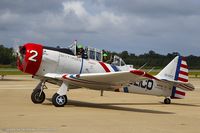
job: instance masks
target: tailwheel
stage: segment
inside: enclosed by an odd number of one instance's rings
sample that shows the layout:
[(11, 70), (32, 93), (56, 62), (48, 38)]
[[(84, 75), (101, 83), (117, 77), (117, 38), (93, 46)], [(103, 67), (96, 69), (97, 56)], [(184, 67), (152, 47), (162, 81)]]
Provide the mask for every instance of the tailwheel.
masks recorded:
[(171, 103), (171, 99), (169, 98), (165, 98), (164, 100), (164, 104), (170, 104)]
[(38, 89), (35, 90), (34, 89), (31, 95), (31, 99), (33, 103), (38, 104), (43, 103), (45, 99), (45, 93), (42, 91)]
[(62, 107), (66, 104), (68, 100), (66, 95), (60, 95), (57, 93), (55, 93), (52, 98), (52, 102), (54, 106), (58, 107)]

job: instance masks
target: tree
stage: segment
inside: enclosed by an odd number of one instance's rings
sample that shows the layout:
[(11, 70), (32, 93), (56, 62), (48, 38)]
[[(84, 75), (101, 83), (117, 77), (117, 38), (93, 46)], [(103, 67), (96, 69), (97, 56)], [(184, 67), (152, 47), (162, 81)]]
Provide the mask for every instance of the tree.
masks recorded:
[(7, 65), (13, 64), (15, 62), (16, 58), (14, 55), (14, 51), (13, 48), (7, 48), (2, 45), (0, 45), (0, 64)]
[(122, 58), (126, 59), (127, 57), (128, 59), (129, 55), (128, 51), (124, 51), (120, 54), (121, 58)]

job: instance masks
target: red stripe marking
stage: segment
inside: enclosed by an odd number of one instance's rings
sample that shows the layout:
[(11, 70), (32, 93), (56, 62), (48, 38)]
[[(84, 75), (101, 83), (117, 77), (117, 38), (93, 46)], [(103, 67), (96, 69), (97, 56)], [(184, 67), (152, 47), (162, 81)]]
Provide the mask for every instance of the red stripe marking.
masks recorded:
[(62, 78), (67, 79), (67, 74), (66, 74), (62, 76)]
[(110, 72), (110, 71), (106, 65), (102, 62), (99, 62), (106, 72)]
[(188, 72), (181, 71), (178, 73), (186, 76), (188, 76)]
[(182, 60), (185, 61), (186, 61), (186, 57), (182, 57)]
[(185, 78), (178, 77), (178, 80), (184, 82), (188, 82), (188, 79), (183, 79)]
[(149, 74), (144, 72), (145, 71), (137, 70), (134, 70), (130, 71), (130, 72), (139, 76), (141, 76), (152, 79), (159, 80), (157, 78)]
[(129, 71), (132, 73), (140, 76), (144, 76), (145, 72), (144, 72), (140, 70), (131, 70), (133, 71)]
[(185, 96), (185, 92), (183, 92), (178, 90), (177, 89), (175, 93), (180, 95)]
[(158, 80), (157, 78), (147, 73), (146, 72), (144, 76), (148, 78)]
[(180, 64), (182, 65), (180, 67), (188, 69), (188, 66), (184, 64)]

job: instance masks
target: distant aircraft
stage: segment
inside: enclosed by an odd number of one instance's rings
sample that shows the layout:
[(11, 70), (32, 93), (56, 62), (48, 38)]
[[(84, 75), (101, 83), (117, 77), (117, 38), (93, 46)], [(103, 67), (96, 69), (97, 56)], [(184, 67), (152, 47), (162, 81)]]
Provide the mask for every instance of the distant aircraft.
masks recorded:
[[(134, 93), (148, 95), (161, 96), (165, 97), (164, 102), (166, 104), (171, 104), (171, 99), (178, 98), (180, 99), (185, 97), (185, 91), (192, 91), (195, 89), (193, 85), (188, 82), (188, 68), (185, 57), (179, 56), (175, 57), (163, 70), (161, 70), (155, 77), (139, 69), (135, 69), (129, 65), (126, 65), (124, 61), (118, 56), (114, 56), (111, 63), (103, 62), (103, 51), (95, 48), (78, 48), (77, 40), (67, 48), (56, 48), (44, 46), (40, 44), (30, 43), (25, 44), (19, 47), (18, 57), (17, 62), (18, 69), (23, 72), (31, 74), (35, 78), (39, 79), (40, 81), (33, 91), (31, 96), (32, 102), (37, 104), (41, 103), (45, 100), (45, 96), (44, 89), (47, 88), (45, 84), (46, 82), (54, 84), (60, 86), (57, 92), (53, 95), (52, 100), (53, 105), (57, 107), (61, 107), (65, 105), (68, 100), (66, 95), (68, 90), (83, 87), (96, 90), (101, 90), (102, 94), (104, 90), (109, 91), (121, 92), (128, 93)], [(82, 51), (82, 53), (78, 52)]]

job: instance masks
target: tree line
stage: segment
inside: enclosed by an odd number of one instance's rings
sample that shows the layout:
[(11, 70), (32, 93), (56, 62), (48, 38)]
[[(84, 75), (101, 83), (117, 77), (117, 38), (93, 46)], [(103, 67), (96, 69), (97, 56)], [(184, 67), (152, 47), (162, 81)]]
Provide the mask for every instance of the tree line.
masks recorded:
[(0, 45), (0, 65), (7, 65), (16, 66), (16, 55), (15, 57), (14, 52), (13, 48), (8, 48), (3, 46), (5, 45)]
[[(162, 68), (168, 64), (175, 56), (180, 55), (177, 52), (169, 53), (166, 55), (159, 54), (151, 50), (147, 53), (137, 55), (133, 53), (129, 53), (128, 51), (124, 51), (120, 53), (112, 52), (108, 52), (110, 56), (111, 55), (117, 55), (121, 57), (126, 63), (127, 64), (131, 64), (136, 68), (138, 68), (144, 65), (145, 65), (144, 68), (150, 69), (154, 67), (155, 69), (159, 69)], [(3, 46), (5, 45), (0, 45), (0, 65), (7, 65), (16, 66), (16, 54), (14, 54), (14, 52), (13, 48), (8, 48)], [(186, 57), (187, 59), (188, 65), (190, 69), (200, 69), (200, 56), (197, 56), (191, 55)]]
[[(154, 67), (155, 69), (159, 69), (165, 67), (172, 59), (178, 55), (181, 55), (177, 52), (169, 53), (166, 55), (159, 54), (151, 50), (147, 53), (141, 54), (140, 55), (136, 55), (133, 53), (128, 53), (128, 51), (124, 51), (118, 54), (119, 56), (123, 58), (127, 65), (128, 64), (133, 64), (135, 68), (138, 68), (144, 65), (146, 66), (143, 68), (147, 68), (150, 69)], [(188, 55), (190, 56), (186, 56), (186, 58), (188, 65), (190, 69), (200, 69), (200, 56)]]

